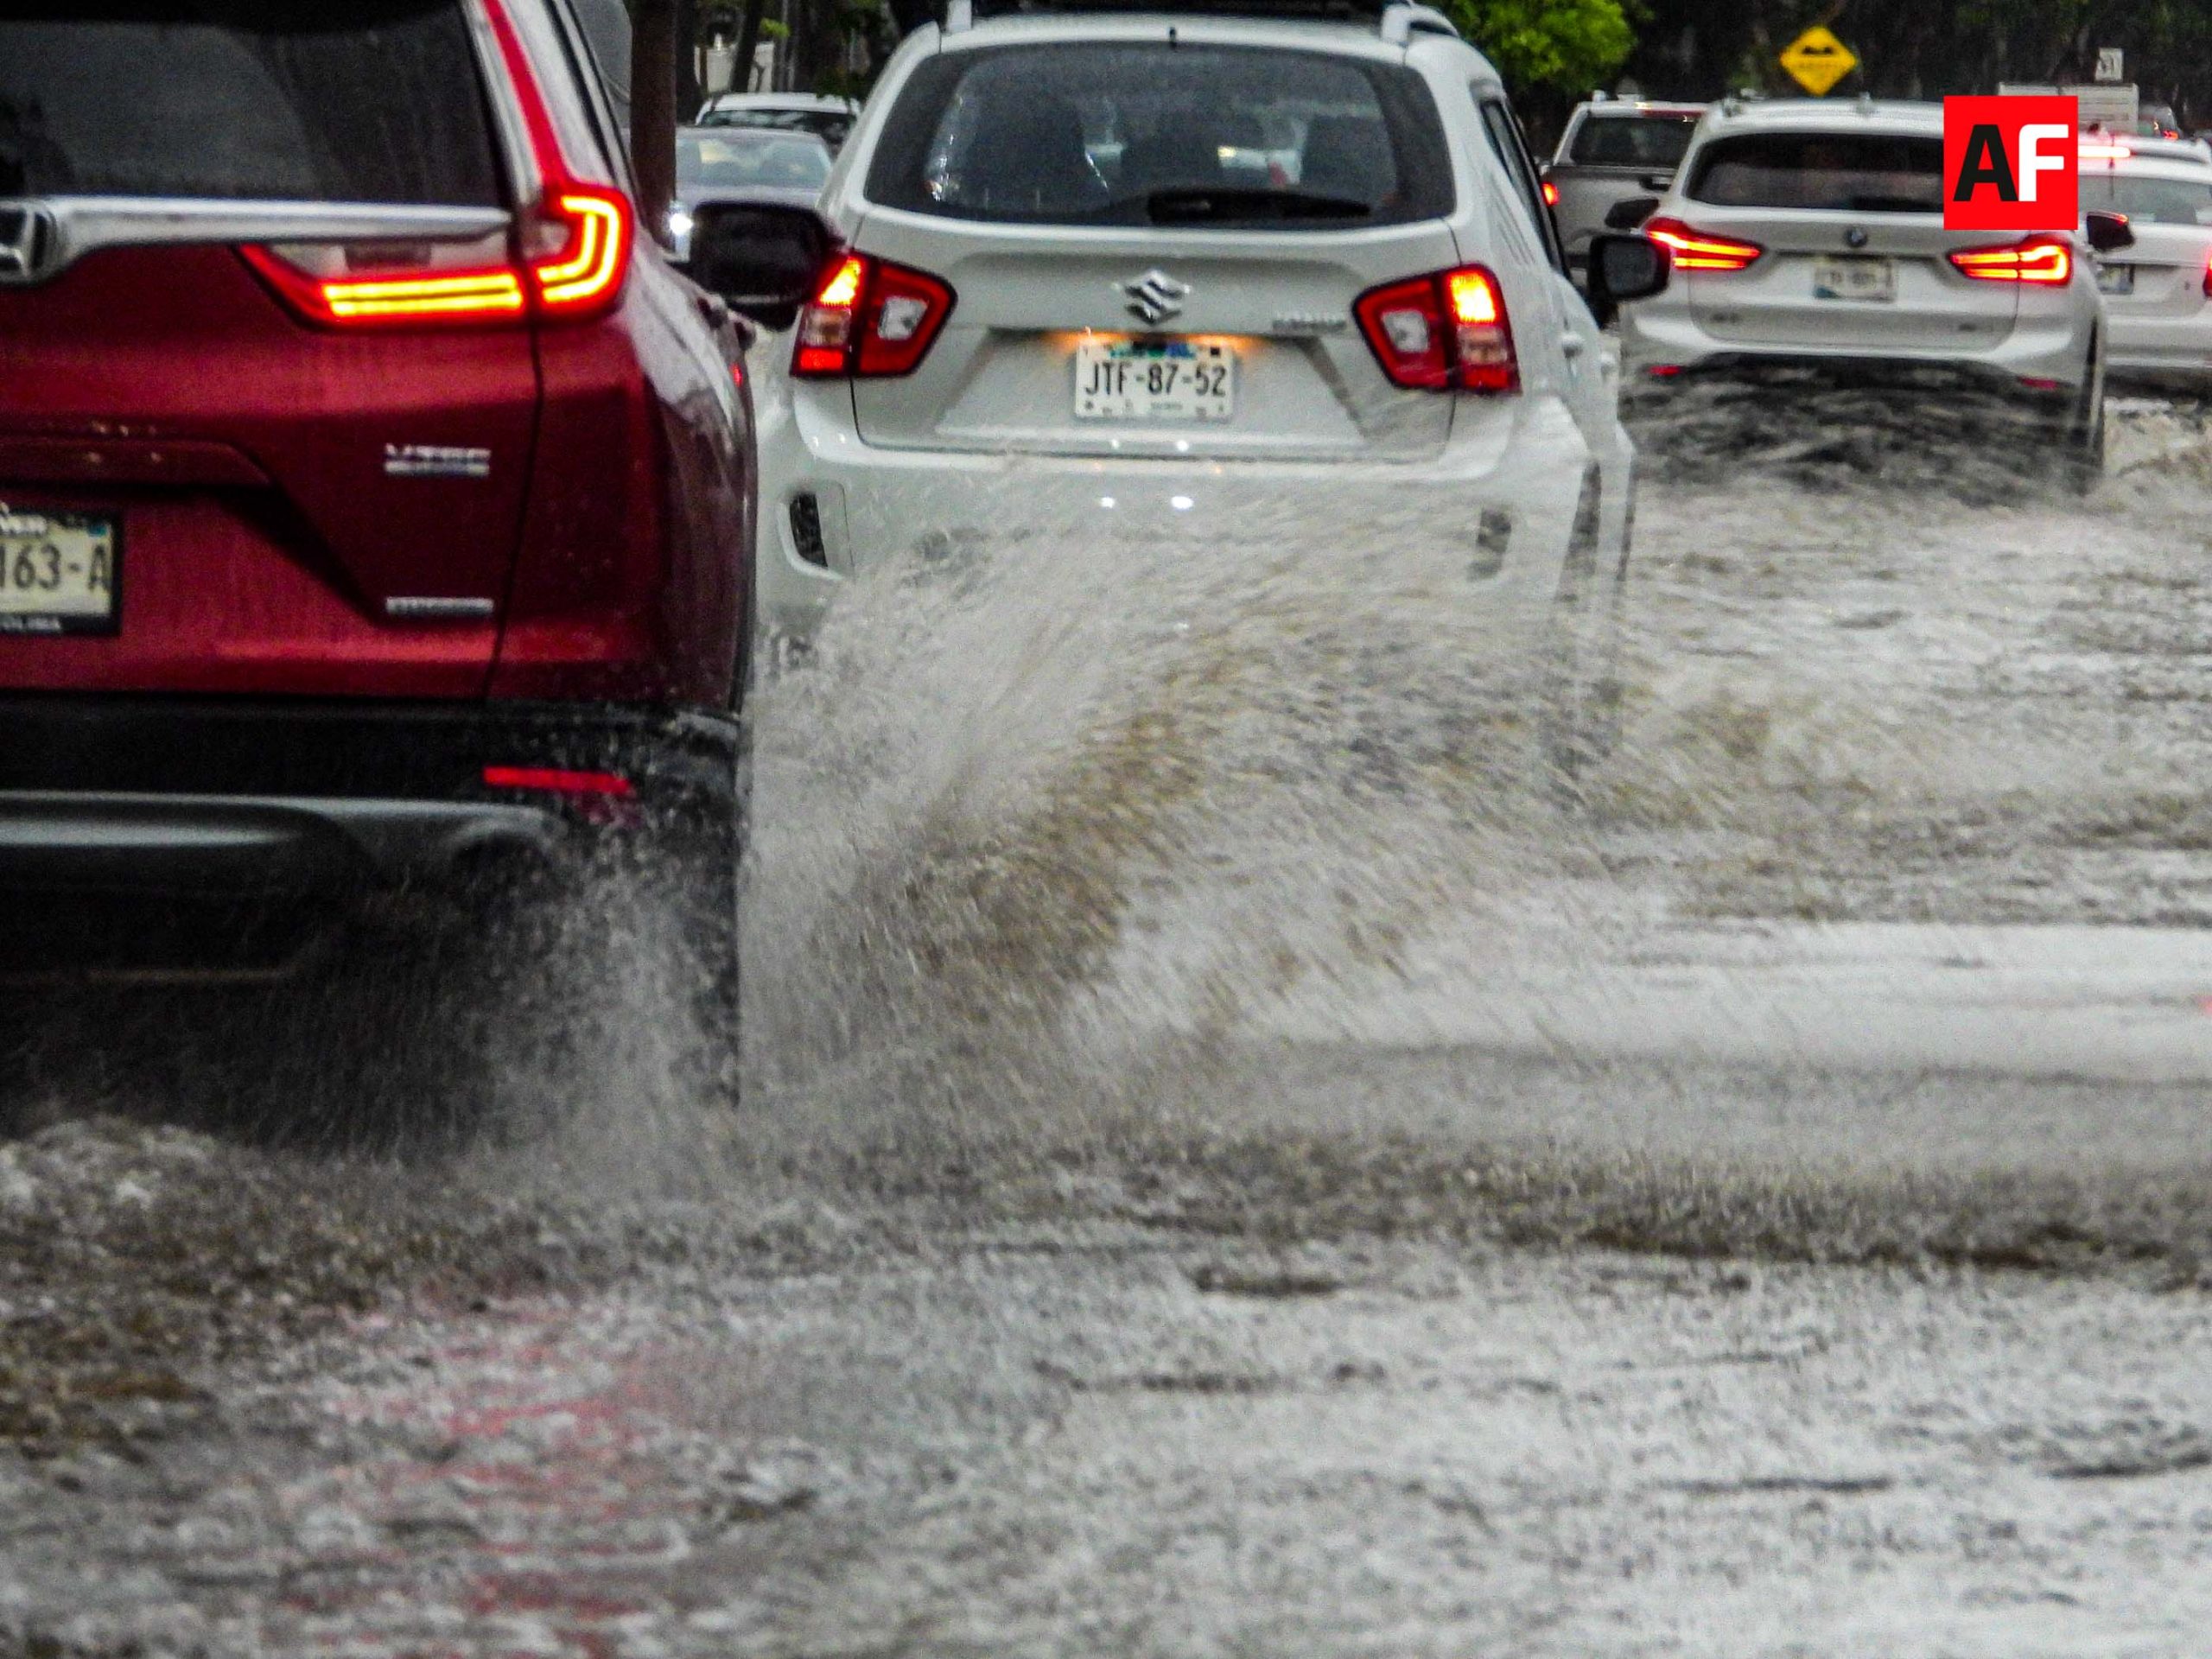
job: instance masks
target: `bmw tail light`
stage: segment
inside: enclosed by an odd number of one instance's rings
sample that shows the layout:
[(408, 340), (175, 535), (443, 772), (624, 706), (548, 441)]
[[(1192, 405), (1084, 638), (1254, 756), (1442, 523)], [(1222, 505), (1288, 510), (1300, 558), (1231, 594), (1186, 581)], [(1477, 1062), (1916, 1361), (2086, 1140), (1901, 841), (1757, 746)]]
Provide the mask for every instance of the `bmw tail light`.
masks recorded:
[(792, 373), (801, 378), (904, 376), (919, 365), (951, 313), (957, 296), (948, 284), (929, 274), (861, 254), (846, 253), (835, 257), (798, 320)]
[(499, 0), (487, 8), (510, 80), (518, 99), (543, 190), (537, 203), (519, 215), (518, 231), (466, 244), (292, 245), (241, 249), (248, 264), (282, 300), (310, 322), (340, 327), (414, 327), (586, 319), (605, 314), (620, 298), (635, 245), (636, 217), (632, 204), (620, 191), (573, 178), (524, 48)]
[(2064, 238), (2044, 236), (2030, 238), (2018, 243), (1955, 251), (1948, 256), (1953, 267), (1974, 280), (2061, 286), (2071, 281), (2074, 257), (2070, 245)]
[(1642, 228), (1643, 235), (1669, 249), (1674, 270), (1688, 271), (1734, 272), (1747, 269), (1764, 254), (1764, 245), (1701, 231), (1671, 217), (1649, 219)]
[(1520, 382), (1511, 328), (1503, 293), (1493, 274), (1484, 266), (1471, 265), (1389, 283), (1368, 291), (1355, 302), (1355, 315), (1372, 352), (1393, 384), (1406, 388), (1492, 394), (1517, 391)]

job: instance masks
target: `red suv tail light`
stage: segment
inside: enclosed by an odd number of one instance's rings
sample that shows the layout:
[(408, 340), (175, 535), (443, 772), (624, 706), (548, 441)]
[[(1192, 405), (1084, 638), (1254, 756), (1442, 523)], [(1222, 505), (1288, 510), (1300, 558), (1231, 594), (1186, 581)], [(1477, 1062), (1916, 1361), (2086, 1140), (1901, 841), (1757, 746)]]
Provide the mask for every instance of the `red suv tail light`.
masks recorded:
[(1517, 391), (1519, 378), (1510, 324), (1502, 291), (1493, 274), (1483, 266), (1471, 265), (1392, 283), (1366, 292), (1355, 302), (1355, 316), (1372, 350), (1392, 384), (1404, 388), (1492, 393)]
[(317, 324), (344, 327), (477, 326), (526, 318), (563, 319), (598, 315), (619, 295), (634, 239), (634, 215), (626, 197), (596, 186), (563, 185), (548, 209), (536, 215), (530, 239), (549, 244), (551, 251), (521, 262), (511, 257), (505, 234), (486, 242), (397, 249), (376, 245), (303, 245), (243, 249), (247, 263), (299, 313)]
[(1674, 218), (1659, 218), (1648, 220), (1642, 228), (1643, 234), (1669, 248), (1675, 270), (1732, 272), (1745, 270), (1764, 255), (1764, 246), (1701, 231)]
[(802, 378), (903, 376), (920, 365), (951, 313), (957, 297), (949, 285), (929, 274), (861, 254), (843, 254), (832, 263), (798, 321), (793, 373)]
[(1962, 274), (1975, 280), (2062, 286), (2071, 280), (2073, 258), (2070, 245), (2061, 237), (2038, 236), (2014, 244), (1955, 251), (1948, 255), (1950, 263)]
[(619, 191), (573, 178), (524, 49), (501, 4), (487, 9), (510, 81), (518, 99), (543, 188), (541, 200), (523, 214), (512, 246), (504, 233), (476, 243), (411, 246), (311, 245), (245, 248), (244, 257), (278, 296), (308, 321), (331, 327), (474, 326), (525, 320), (580, 320), (602, 315), (619, 300), (634, 246), (637, 220), (632, 203)]

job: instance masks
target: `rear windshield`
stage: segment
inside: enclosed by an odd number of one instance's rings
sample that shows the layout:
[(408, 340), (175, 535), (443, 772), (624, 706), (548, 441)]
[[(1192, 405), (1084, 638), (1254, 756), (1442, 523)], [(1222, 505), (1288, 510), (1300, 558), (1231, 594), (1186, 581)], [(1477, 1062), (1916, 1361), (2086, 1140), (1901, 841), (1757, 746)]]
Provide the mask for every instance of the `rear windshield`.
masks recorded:
[(2080, 175), (2079, 203), (2083, 211), (2113, 211), (2140, 222), (2201, 225), (2212, 224), (2212, 181), (2206, 181), (2097, 173), (2085, 167)]
[(916, 71), (887, 124), (868, 177), (868, 197), (884, 206), (963, 219), (1064, 225), (1197, 224), (1310, 230), (1396, 223), (1448, 215), (1454, 201), (1446, 143), (1433, 102), (1418, 75), (1401, 66), (1294, 50), (1134, 41), (991, 48), (940, 55)]
[(855, 119), (851, 114), (835, 111), (750, 108), (742, 107), (734, 109), (709, 108), (698, 124), (705, 128), (753, 129), (804, 133), (822, 138), (833, 150), (842, 146)]
[(66, 194), (298, 200), (496, 207), (501, 196), (489, 129), (459, 0), (92, 0), (92, 3), (11, 3), (0, 7), (0, 197)]
[(1743, 135), (1716, 139), (1699, 150), (1686, 194), (1693, 200), (1719, 206), (1869, 213), (1940, 213), (1942, 210), (1942, 143), (1939, 138), (1878, 134), (1783, 132)]
[(1696, 116), (1646, 114), (1631, 116), (1586, 117), (1572, 141), (1568, 160), (1574, 164), (1644, 168), (1670, 171), (1680, 162), (1696, 124)]
[(719, 131), (680, 133), (677, 148), (678, 183), (698, 189), (757, 188), (818, 190), (832, 169), (828, 147), (811, 136), (726, 128)]

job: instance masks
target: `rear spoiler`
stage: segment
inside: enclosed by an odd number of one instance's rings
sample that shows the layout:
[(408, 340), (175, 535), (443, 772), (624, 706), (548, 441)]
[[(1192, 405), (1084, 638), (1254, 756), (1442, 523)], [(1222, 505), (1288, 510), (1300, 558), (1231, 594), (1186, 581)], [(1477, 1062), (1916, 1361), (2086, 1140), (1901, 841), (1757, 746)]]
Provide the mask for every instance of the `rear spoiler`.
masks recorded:
[(1375, 26), (1386, 41), (1403, 42), (1416, 32), (1459, 37), (1458, 29), (1444, 14), (1430, 6), (1402, 0), (946, 0), (944, 29), (947, 33), (963, 32), (981, 21), (1000, 16), (1096, 14), (1248, 17), (1291, 21), (1338, 22)]

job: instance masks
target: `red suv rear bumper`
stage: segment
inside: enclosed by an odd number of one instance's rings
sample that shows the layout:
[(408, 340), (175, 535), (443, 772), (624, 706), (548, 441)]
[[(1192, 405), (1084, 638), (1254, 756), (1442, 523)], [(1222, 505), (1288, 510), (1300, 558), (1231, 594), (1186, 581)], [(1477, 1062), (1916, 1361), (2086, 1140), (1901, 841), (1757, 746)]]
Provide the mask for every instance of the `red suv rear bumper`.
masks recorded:
[[(350, 900), (457, 882), (493, 863), (550, 864), (649, 828), (658, 836), (738, 821), (740, 728), (735, 718), (617, 705), (383, 703), (16, 695), (0, 698), (0, 889)], [(600, 785), (582, 791), (546, 787), (574, 778)], [(486, 781), (520, 774), (524, 786)]]

